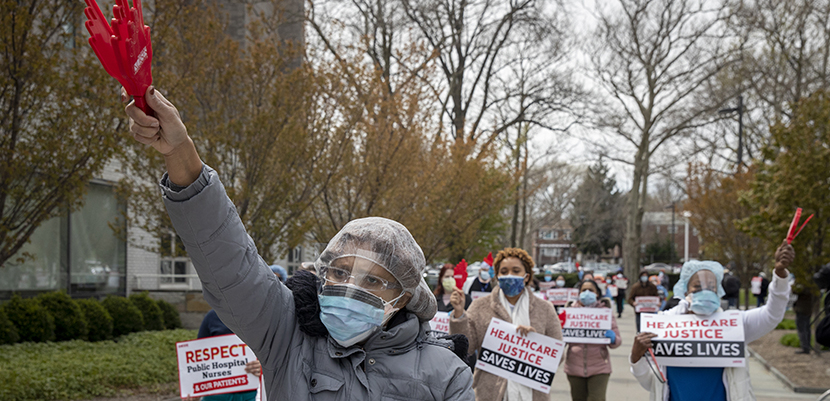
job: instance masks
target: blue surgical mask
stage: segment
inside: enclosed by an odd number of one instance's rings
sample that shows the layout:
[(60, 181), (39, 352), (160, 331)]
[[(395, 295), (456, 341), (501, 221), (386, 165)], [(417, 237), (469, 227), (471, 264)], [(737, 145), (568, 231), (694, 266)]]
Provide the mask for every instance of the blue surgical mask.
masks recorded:
[(389, 304), (396, 303), (399, 297), (389, 303), (385, 303), (381, 298), (374, 295), (353, 285), (325, 285), (318, 296), (321, 310), (320, 315), (321, 320), (332, 338), (344, 347), (349, 347), (369, 337), (378, 327), (382, 326), (385, 320), (385, 307)]
[(597, 294), (590, 290), (585, 290), (580, 293), (579, 299), (581, 304), (586, 306), (590, 306), (596, 303), (597, 301)]
[(563, 280), (557, 280), (556, 283), (557, 287), (561, 287), (560, 288), (565, 286), (565, 281)]
[(480, 272), (480, 276), (481, 280), (485, 281), (489, 281), (491, 278), (490, 272), (488, 271), (483, 270)]
[(703, 290), (691, 294), (690, 308), (695, 314), (702, 315), (709, 315), (715, 312), (720, 306), (720, 299), (715, 292), (708, 290)]
[(644, 283), (648, 282), (648, 277), (646, 276), (640, 276), (640, 280), (643, 284)]
[(524, 290), (525, 285), (524, 280), (524, 276), (505, 275), (498, 278), (499, 286), (506, 296), (511, 297), (518, 295)]
[(545, 277), (544, 275), (544, 279), (546, 282), (550, 282), (552, 280), (552, 276), (546, 275)]

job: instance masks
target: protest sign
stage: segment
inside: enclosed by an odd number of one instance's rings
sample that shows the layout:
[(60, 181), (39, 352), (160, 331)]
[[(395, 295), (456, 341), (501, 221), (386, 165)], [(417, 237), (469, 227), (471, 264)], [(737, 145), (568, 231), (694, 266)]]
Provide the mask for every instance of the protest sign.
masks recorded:
[(653, 340), (653, 351), (658, 363), (662, 366), (727, 367), (744, 367), (746, 363), (745, 354), (745, 339), (743, 321), (740, 311), (719, 312), (708, 316), (700, 316), (693, 314), (674, 315), (654, 314), (641, 314), (640, 331), (654, 333), (658, 335)]
[(547, 291), (547, 296), (549, 301), (551, 301), (553, 305), (558, 306), (562, 306), (566, 305), (568, 301), (578, 299), (579, 290), (574, 288), (555, 288)]
[(556, 283), (553, 281), (549, 282), (545, 281), (539, 283), (539, 288), (541, 292), (545, 292), (550, 289), (555, 287)]
[(533, 296), (534, 295), (538, 298), (542, 299), (543, 300), (547, 300), (545, 292), (533, 292)]
[(482, 297), (486, 296), (490, 294), (489, 292), (475, 291), (471, 291), (470, 294), (472, 300), (475, 300)]
[(616, 298), (618, 295), (618, 289), (616, 285), (610, 284), (607, 287), (609, 293), (612, 298)]
[(610, 338), (605, 337), (605, 332), (611, 328), (612, 316), (612, 312), (610, 308), (563, 308), (564, 318), (562, 325), (563, 340), (568, 343), (610, 344)]
[(639, 313), (646, 312), (657, 312), (660, 310), (661, 304), (660, 298), (657, 296), (636, 296), (635, 299), (635, 312)]
[(260, 383), (259, 378), (245, 372), (245, 367), (248, 362), (257, 359), (252, 350), (235, 335), (231, 334), (181, 342), (176, 343), (179, 375), (180, 393), (181, 398), (196, 397), (236, 392), (257, 390)]
[(449, 313), (439, 311), (435, 315), (429, 322), (431, 330), (449, 334)]
[(619, 289), (626, 290), (629, 282), (628, 279), (623, 277), (624, 278), (615, 278), (614, 283)]
[(565, 342), (530, 331), (524, 338), (517, 333), (517, 326), (496, 318), (492, 318), (482, 343), (481, 353), (476, 364), (476, 368), (513, 381), (545, 393), (549, 393), (552, 381), (562, 356)]
[(762, 280), (764, 280), (760, 277), (753, 277), (751, 280), (751, 293), (755, 295), (760, 295), (762, 286)]

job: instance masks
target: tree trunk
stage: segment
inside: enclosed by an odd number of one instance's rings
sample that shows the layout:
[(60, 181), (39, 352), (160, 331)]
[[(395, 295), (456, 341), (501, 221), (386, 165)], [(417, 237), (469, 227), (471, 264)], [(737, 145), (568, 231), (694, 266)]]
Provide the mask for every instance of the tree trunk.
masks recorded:
[(639, 274), (640, 266), (640, 253), (642, 220), (647, 192), (648, 172), (649, 159), (647, 142), (640, 146), (635, 158), (632, 188), (628, 195), (626, 213), (626, 227), (623, 245), (623, 258), (626, 275), (632, 280)]

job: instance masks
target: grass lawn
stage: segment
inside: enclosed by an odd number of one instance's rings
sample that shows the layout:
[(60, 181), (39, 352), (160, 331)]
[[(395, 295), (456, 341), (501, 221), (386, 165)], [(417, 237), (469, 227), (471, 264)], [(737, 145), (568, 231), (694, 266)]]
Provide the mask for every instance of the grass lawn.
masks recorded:
[(55, 343), (24, 343), (0, 346), (0, 400), (9, 401), (36, 400), (74, 400), (113, 395), (119, 390), (165, 384), (178, 381), (175, 342), (196, 339), (196, 330), (167, 330), (161, 331), (133, 333), (121, 338), (117, 342), (107, 341), (92, 343), (79, 340)]

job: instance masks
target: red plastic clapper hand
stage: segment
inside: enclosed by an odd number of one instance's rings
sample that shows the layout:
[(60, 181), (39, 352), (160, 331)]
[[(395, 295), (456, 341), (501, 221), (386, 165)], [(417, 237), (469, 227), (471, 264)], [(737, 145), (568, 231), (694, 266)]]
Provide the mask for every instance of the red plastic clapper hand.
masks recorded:
[(810, 215), (799, 228), (798, 225), (802, 212), (802, 208), (797, 208), (793, 219), (790, 227), (788, 233), (786, 240), (788, 244), (791, 244), (792, 242), (803, 229), (806, 225), (814, 216), (814, 214)]
[(128, 0), (117, 0), (117, 4), (113, 6), (114, 17), (111, 26), (107, 24), (95, 0), (85, 0), (88, 6), (85, 10), (88, 20), (86, 26), (91, 35), (90, 44), (107, 72), (119, 81), (128, 93), (135, 98), (136, 105), (149, 115), (153, 112), (147, 105), (143, 97), (147, 89), (152, 83), (151, 65), (152, 61), (152, 51), (150, 35), (150, 28), (144, 25), (143, 14), (140, 0), (134, 0), (134, 6), (130, 7)]

